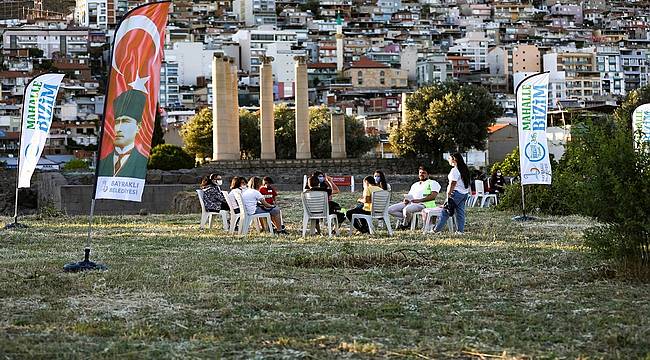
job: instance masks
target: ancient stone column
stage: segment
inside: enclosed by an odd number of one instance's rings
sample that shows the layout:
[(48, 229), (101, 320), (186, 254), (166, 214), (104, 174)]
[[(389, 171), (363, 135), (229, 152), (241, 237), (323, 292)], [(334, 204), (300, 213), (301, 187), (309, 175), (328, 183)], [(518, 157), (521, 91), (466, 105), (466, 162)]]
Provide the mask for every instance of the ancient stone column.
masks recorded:
[(213, 122), (213, 151), (212, 160), (222, 160), (227, 152), (223, 139), (227, 128), (222, 126), (224, 122), (224, 114), (225, 96), (224, 91), (225, 75), (223, 58), (222, 54), (215, 53), (212, 60), (212, 100)]
[(401, 117), (402, 117), (401, 121), (401, 125), (405, 125), (407, 123), (408, 119), (407, 109), (406, 104), (409, 94), (405, 92), (401, 94)]
[(343, 113), (339, 111), (336, 111), (331, 114), (331, 158), (333, 159), (346, 158), (345, 125), (345, 117)]
[(232, 147), (231, 151), (236, 157), (238, 160), (241, 156), (240, 142), (239, 117), (238, 88), (238, 71), (237, 66), (235, 63), (234, 58), (230, 58), (231, 81), (230, 86), (231, 92), (231, 98), (232, 110), (231, 121)]
[(235, 160), (239, 159), (239, 153), (233, 153), (232, 144), (233, 135), (232, 134), (233, 128), (232, 124), (231, 97), (230, 93), (228, 69), (229, 59), (221, 54), (216, 53), (213, 58), (212, 69), (213, 107), (213, 160)]
[(296, 121), (295, 125), (296, 133), (296, 159), (311, 159), (310, 145), (309, 122), (308, 84), (306, 56), (296, 56), (295, 70), (295, 117)]
[(260, 122), (261, 152), (260, 159), (276, 159), (275, 151), (274, 130), (274, 121), (273, 82), (272, 65), (273, 57), (263, 56), (261, 59), (262, 63), (260, 67)]

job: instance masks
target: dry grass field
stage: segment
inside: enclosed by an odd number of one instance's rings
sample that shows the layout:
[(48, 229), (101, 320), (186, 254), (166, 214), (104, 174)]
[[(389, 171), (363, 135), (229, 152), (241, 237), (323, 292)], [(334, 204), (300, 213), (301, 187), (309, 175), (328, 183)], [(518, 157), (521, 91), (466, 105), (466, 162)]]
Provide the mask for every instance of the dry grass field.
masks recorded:
[[(199, 215), (112, 216), (95, 218), (92, 259), (107, 264), (109, 270), (74, 274), (62, 272), (63, 264), (81, 259), (88, 217), (32, 216), (21, 219), (30, 229), (15, 231), (0, 230), (0, 358), (13, 359), (38, 358), (275, 358), (521, 359), (650, 359), (650, 284), (627, 279), (609, 264), (592, 256), (581, 244), (582, 232), (592, 221), (579, 217), (540, 217), (536, 222), (512, 223), (510, 214), (487, 209), (470, 209), (466, 235), (424, 235), (420, 232), (397, 232), (393, 238), (382, 232), (375, 236), (299, 237), (301, 207), (299, 193), (286, 193), (280, 202), (290, 234), (284, 237), (257, 233), (247, 237), (229, 236), (217, 225), (209, 230), (198, 230)], [(355, 194), (341, 194), (337, 200), (348, 208), (354, 203)]]

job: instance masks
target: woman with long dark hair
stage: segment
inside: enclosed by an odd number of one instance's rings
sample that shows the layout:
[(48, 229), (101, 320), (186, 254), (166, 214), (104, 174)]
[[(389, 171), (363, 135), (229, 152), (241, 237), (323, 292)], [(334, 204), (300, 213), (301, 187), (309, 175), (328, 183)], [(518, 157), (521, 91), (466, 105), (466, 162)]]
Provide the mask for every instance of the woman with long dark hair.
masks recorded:
[(384, 190), (388, 190), (389, 191), (391, 190), (389, 184), (388, 184), (384, 173), (380, 170), (375, 170), (374, 174), (374, 178), (376, 185), (380, 187)]
[[(463, 234), (465, 223), (465, 204), (470, 188), (470, 172), (461, 154), (459, 153), (454, 153), (449, 156), (448, 160), (452, 168), (448, 176), (449, 184), (447, 190), (448, 201), (453, 203), (455, 210), (454, 214), (458, 232)], [(437, 232), (441, 231), (445, 225), (447, 220), (450, 215), (446, 210), (443, 210), (437, 221), (434, 231)]]

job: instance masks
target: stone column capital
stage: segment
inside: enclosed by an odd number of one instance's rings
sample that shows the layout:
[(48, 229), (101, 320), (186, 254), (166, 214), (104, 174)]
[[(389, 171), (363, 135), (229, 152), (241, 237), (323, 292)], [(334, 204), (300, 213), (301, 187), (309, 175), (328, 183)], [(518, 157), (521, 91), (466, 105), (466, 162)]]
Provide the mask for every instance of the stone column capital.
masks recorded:
[(216, 52), (214, 54), (213, 52), (213, 57), (216, 59), (221, 59), (224, 55), (222, 53)]
[(297, 55), (299, 56), (294, 56), (294, 60), (299, 64), (306, 64), (307, 58), (306, 56), (302, 55)]
[(261, 56), (260, 59), (261, 63), (266, 65), (271, 64), (272, 61), (274, 61), (274, 59), (273, 57), (264, 55), (265, 56)]

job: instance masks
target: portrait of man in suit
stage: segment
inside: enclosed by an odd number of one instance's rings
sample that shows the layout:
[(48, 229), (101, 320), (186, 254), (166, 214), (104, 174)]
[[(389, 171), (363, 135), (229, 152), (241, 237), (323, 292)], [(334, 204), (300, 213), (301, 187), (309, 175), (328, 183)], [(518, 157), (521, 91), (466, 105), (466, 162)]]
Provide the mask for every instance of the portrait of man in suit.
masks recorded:
[(104, 158), (100, 160), (98, 172), (98, 176), (117, 177), (131, 177), (144, 179), (146, 175), (147, 157), (140, 153), (134, 145), (135, 137), (140, 129), (146, 99), (146, 95), (142, 92), (138, 90), (131, 89), (120, 94), (113, 102), (113, 107), (115, 119), (114, 126), (114, 137), (113, 142), (114, 148), (112, 152)]

